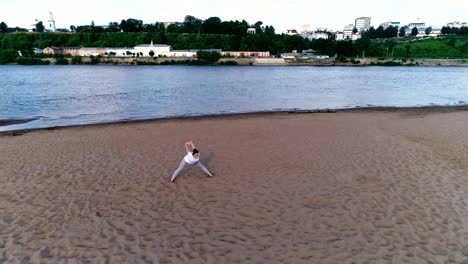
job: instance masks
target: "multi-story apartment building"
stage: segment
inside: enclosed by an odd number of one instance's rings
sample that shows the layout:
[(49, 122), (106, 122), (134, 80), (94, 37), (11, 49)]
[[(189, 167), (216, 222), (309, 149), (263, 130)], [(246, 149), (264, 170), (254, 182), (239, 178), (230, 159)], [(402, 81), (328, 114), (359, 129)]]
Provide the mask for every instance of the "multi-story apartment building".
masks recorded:
[(371, 18), (369, 17), (359, 17), (355, 19), (355, 25), (354, 25), (358, 30), (360, 32), (368, 30), (370, 27), (370, 22)]

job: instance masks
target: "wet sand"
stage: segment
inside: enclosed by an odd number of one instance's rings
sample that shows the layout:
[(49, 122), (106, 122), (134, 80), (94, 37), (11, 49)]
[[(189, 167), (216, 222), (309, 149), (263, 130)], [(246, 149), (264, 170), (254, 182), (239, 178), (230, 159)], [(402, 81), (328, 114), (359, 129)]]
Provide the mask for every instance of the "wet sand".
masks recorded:
[[(0, 136), (0, 263), (354, 263), (461, 263), (468, 260), (468, 111), (401, 110), (397, 111), (366, 111), (308, 114), (280, 114), (203, 118), (191, 120), (168, 120), (35, 131)], [(184, 142), (191, 138), (201, 151), (201, 159), (216, 176), (210, 179), (196, 168), (188, 168), (173, 184), (168, 181), (184, 154)]]

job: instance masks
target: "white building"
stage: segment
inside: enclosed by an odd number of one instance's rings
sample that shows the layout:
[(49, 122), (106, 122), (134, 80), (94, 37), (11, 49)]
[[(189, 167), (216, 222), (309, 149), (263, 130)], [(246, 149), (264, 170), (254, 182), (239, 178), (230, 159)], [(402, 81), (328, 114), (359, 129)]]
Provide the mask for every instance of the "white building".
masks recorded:
[(468, 27), (468, 23), (466, 22), (461, 22), (456, 21), (448, 23), (447, 22), (447, 26), (450, 27), (460, 28), (463, 27)]
[(173, 50), (166, 56), (171, 57), (196, 57), (197, 51), (189, 50)]
[(131, 57), (135, 52), (134, 48), (106, 48), (106, 53), (111, 56), (121, 57), (125, 57), (129, 56)]
[(391, 26), (394, 27), (399, 28), (400, 26), (400, 22), (390, 21), (388, 21), (383, 23), (379, 26), (381, 26), (385, 29), (386, 29)]
[(357, 33), (358, 34), (354, 34), (351, 36), (351, 40), (354, 40), (352, 41), (357, 40), (361, 38), (361, 34)]
[(441, 28), (439, 27), (432, 27), (432, 31), (426, 36), (433, 37), (437, 37), (441, 35), (442, 34), (441, 32)]
[(349, 24), (345, 26), (343, 32), (336, 32), (335, 35), (335, 40), (339, 41), (342, 40), (356, 40), (361, 38), (361, 34), (359, 32), (355, 34), (353, 32), (354, 28), (355, 28), (353, 24)]
[(355, 19), (355, 25), (354, 25), (358, 30), (360, 32), (368, 30), (370, 27), (370, 22), (371, 18), (369, 17), (359, 17)]
[(306, 38), (310, 40), (317, 39), (327, 39), (329, 38), (329, 34), (326, 32), (320, 31), (317, 31), (313, 32), (303, 32), (302, 35), (305, 39)]
[(170, 56), (171, 48), (171, 46), (163, 44), (153, 44), (153, 41), (151, 41), (151, 44), (144, 44), (133, 47), (136, 54), (140, 54), (140, 56), (146, 57), (150, 57), (150, 52), (153, 51), (155, 57), (162, 56)]
[(353, 34), (354, 26), (353, 24), (349, 24), (345, 26), (343, 31), (344, 35), (344, 38), (346, 39), (349, 38), (350, 40)]
[(85, 48), (79, 48), (77, 51), (77, 55), (80, 56), (104, 56), (107, 51), (107, 48), (93, 47), (87, 47)]
[(298, 33), (296, 29), (288, 29), (286, 34), (289, 35), (298, 35)]
[(248, 28), (247, 31), (248, 34), (256, 34), (256, 29), (254, 28)]
[(336, 32), (335, 35), (335, 40), (340, 41), (345, 39), (344, 34), (343, 32)]
[(220, 49), (202, 49), (180, 50), (172, 50), (172, 46), (161, 44), (152, 44), (146, 44), (140, 45), (130, 48), (125, 48), (107, 47), (103, 48), (97, 47), (90, 47), (82, 48), (78, 47), (68, 48), (61, 48), (51, 47), (44, 49), (45, 53), (58, 54), (70, 54), (74, 56), (97, 56), (128, 57), (150, 57), (150, 52), (153, 51), (154, 52), (153, 57), (163, 56), (170, 57), (188, 57), (195, 58), (198, 51), (215, 52), (221, 53), (223, 51)]
[(34, 54), (42, 54), (43, 53), (43, 49), (37, 48), (33, 48)]
[(411, 22), (413, 23), (409, 23), (408, 26), (408, 27), (413, 28), (415, 27), (420, 28), (425, 28), (425, 22)]
[(412, 35), (412, 29), (416, 27), (418, 31), (418, 35), (417, 33), (416, 37), (422, 37), (426, 36), (425, 32), (426, 28), (425, 22), (420, 22), (419, 21), (415, 22), (409, 23), (405, 31), (405, 35), (409, 36)]
[(221, 54), (222, 56), (235, 57), (270, 57), (270, 52), (268, 51), (222, 51)]

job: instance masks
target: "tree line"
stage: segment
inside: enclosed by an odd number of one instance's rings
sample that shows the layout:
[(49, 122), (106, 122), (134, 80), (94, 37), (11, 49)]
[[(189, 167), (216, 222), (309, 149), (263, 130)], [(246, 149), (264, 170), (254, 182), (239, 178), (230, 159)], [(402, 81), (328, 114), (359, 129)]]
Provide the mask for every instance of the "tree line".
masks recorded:
[(468, 28), (467, 26), (463, 26), (459, 28), (455, 27), (450, 27), (446, 26), (448, 27), (442, 27), (441, 29), (441, 33), (444, 35), (460, 35), (460, 36), (464, 35), (468, 35)]
[(144, 32), (155, 33), (159, 32), (176, 33), (189, 33), (210, 34), (233, 35), (247, 35), (247, 29), (252, 27), (256, 29), (256, 33), (275, 34), (275, 30), (273, 26), (268, 25), (264, 26), (262, 21), (258, 21), (253, 24), (249, 24), (246, 20), (238, 21), (223, 21), (218, 17), (211, 17), (205, 20), (200, 19), (190, 15), (187, 15), (184, 19), (184, 21), (179, 23), (178, 22), (170, 23), (166, 26), (163, 22), (156, 22), (152, 24), (144, 24), (142, 20), (130, 18), (120, 22), (111, 22), (106, 26), (96, 26), (93, 20), (90, 25), (78, 26), (79, 27), (70, 26), (70, 30), (76, 32), (100, 33), (105, 32), (133, 32), (137, 33)]
[[(409, 56), (410, 52), (396, 47), (402, 42), (395, 37), (405, 35), (406, 28), (389, 27), (385, 29), (383, 27), (371, 28), (362, 34), (362, 38), (355, 41), (348, 40), (338, 41), (331, 39), (317, 39), (311, 40), (298, 35), (276, 34), (273, 26), (264, 26), (261, 21), (251, 24), (244, 20), (240, 21), (222, 21), (218, 17), (213, 17), (203, 20), (190, 16), (186, 16), (183, 23), (169, 25), (165, 27), (164, 23), (144, 24), (141, 20), (131, 19), (123, 20), (119, 23), (111, 22), (107, 28), (97, 26), (93, 23), (87, 26), (71, 27), (76, 32), (72, 34), (59, 34), (47, 32), (36, 34), (19, 33), (15, 34), (0, 34), (0, 63), (12, 62), (20, 54), (24, 56), (33, 56), (33, 48), (43, 48), (51, 46), (64, 47), (78, 46), (85, 47), (131, 47), (152, 42), (171, 45), (175, 49), (221, 49), (227, 51), (269, 51), (273, 55), (277, 55), (294, 50), (301, 51), (311, 49), (315, 50), (317, 54), (342, 57), (392, 57), (394, 51), (402, 56)], [(458, 29), (451, 28), (443, 29), (443, 34), (458, 35), (466, 35), (466, 26)], [(466, 44), (450, 41), (449, 47), (456, 47), (464, 53)], [(13, 31), (2, 21), (0, 27), (0, 32), (7, 33)], [(256, 28), (256, 34), (248, 34), (246, 30), (250, 27)], [(417, 29), (413, 28), (411, 32), (413, 36), (418, 34)]]

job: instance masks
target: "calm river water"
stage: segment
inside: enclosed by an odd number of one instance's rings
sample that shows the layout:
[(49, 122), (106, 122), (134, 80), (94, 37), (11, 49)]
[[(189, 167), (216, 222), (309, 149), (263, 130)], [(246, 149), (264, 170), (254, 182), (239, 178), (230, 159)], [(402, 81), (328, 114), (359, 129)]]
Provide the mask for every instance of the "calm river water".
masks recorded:
[(0, 127), (0, 131), (30, 128), (84, 124), (175, 116), (184, 116), (278, 110), (283, 109), (312, 109), (345, 108), (364, 106), (412, 106), (468, 104), (468, 68), (464, 67), (309, 67), (273, 66), (269, 67), (207, 66), (33, 66), (4, 65), (0, 67), (0, 119), (37, 118), (37, 120), (22, 124)]

